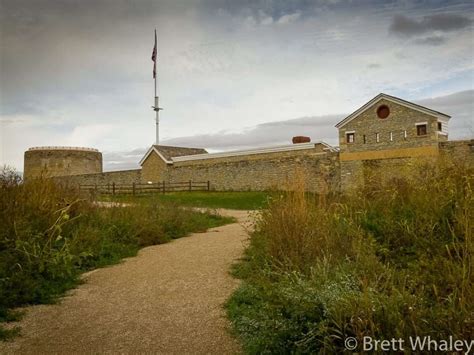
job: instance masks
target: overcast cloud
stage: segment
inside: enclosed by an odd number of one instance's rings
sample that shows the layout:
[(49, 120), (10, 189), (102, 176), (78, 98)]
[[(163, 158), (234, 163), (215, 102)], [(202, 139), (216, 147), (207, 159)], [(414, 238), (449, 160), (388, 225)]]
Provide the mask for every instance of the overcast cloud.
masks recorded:
[(161, 135), (163, 143), (222, 150), (288, 143), (292, 135), (301, 134), (336, 144), (335, 122), (381, 92), (424, 104), (452, 115), (450, 135), (454, 139), (472, 135), (473, 99), (473, 4), (469, 1), (322, 1), (292, 0), (230, 1), (208, 0), (196, 1), (150, 0), (132, 1), (118, 0), (52, 1), (0, 0), (0, 163), (12, 165), (22, 171), (24, 150), (31, 146), (50, 145), (92, 146), (104, 152), (105, 168), (113, 170), (135, 166), (143, 152), (154, 140), (153, 90), (151, 53), (154, 27), (158, 32), (158, 66), (161, 113)]
[(463, 15), (446, 13), (448, 14), (438, 14), (425, 16), (420, 20), (412, 19), (409, 17), (402, 15), (398, 15), (394, 16), (390, 29), (391, 32), (402, 35), (415, 35), (435, 31), (448, 32), (460, 30), (468, 27), (472, 24), (472, 20), (468, 17)]

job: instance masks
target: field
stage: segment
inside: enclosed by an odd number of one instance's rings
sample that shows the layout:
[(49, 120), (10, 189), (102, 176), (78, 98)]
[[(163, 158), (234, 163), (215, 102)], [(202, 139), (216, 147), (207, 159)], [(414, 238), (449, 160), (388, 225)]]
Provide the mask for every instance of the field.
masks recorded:
[(261, 209), (267, 205), (268, 197), (272, 194), (265, 192), (217, 192), (211, 191), (209, 192), (178, 192), (162, 194), (158, 193), (153, 194), (132, 196), (130, 195), (104, 195), (99, 198), (102, 201), (127, 202), (132, 203), (136, 201), (150, 201), (171, 203), (175, 203), (184, 206), (211, 208), (223, 208), (241, 210), (250, 210)]
[[(141, 247), (162, 243), (213, 227), (233, 222), (232, 218), (222, 217), (210, 212), (204, 213), (185, 208), (175, 201), (158, 199), (141, 199), (128, 206), (104, 208), (97, 205), (85, 195), (73, 190), (66, 190), (46, 180), (38, 180), (23, 184), (18, 176), (12, 170), (4, 169), (0, 175), (0, 322), (6, 322), (18, 319), (20, 314), (11, 310), (22, 305), (53, 302), (68, 289), (78, 284), (80, 272), (116, 263), (123, 258), (135, 255)], [(0, 339), (5, 339), (18, 333), (18, 329), (8, 330), (0, 326)]]
[(245, 256), (232, 272), (244, 281), (227, 303), (227, 310), (236, 334), (249, 354), (272, 353), (341, 353), (345, 351), (345, 339), (352, 336), (360, 342), (365, 336), (378, 340), (429, 336), (437, 340), (452, 338), (467, 341), (472, 339), (474, 328), (473, 222), (474, 218), (473, 169), (460, 162), (444, 162), (437, 165), (413, 164), (402, 178), (381, 179), (376, 171), (365, 184), (346, 194), (316, 196), (305, 193), (304, 176), (294, 182), (294, 189), (273, 200), (258, 220)]

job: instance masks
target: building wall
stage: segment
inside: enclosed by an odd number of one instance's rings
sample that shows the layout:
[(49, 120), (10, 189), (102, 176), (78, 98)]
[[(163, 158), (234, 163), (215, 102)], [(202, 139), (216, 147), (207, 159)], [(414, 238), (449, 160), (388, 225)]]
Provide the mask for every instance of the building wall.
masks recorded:
[(309, 190), (319, 191), (337, 187), (339, 183), (338, 153), (322, 151), (321, 146), (316, 149), (241, 156), (177, 162), (167, 168), (163, 175), (165, 181), (176, 182), (192, 180), (197, 181), (210, 181), (211, 189), (223, 191), (228, 190), (238, 191), (253, 190), (266, 190), (276, 188), (284, 188), (287, 183), (298, 174), (302, 174), (306, 177)]
[[(385, 158), (382, 156), (369, 153), (376, 151), (393, 150), (399, 155), (396, 157), (413, 156), (419, 149), (416, 148), (429, 146), (437, 148), (438, 142), (446, 139), (446, 136), (442, 136), (438, 133), (437, 126), (437, 118), (419, 111), (397, 104), (387, 100), (382, 100), (374, 105), (339, 129), (339, 139), (341, 155), (341, 160), (353, 160), (376, 159)], [(377, 116), (377, 109), (383, 105), (389, 106), (390, 114), (387, 118), (382, 119)], [(417, 136), (416, 123), (427, 122), (427, 135), (423, 136)], [(346, 132), (355, 131), (355, 143), (346, 143)], [(379, 134), (380, 140), (376, 143), (376, 134)], [(366, 136), (366, 144), (363, 139), (364, 135)], [(403, 137), (406, 130), (407, 138)], [(392, 142), (390, 139), (390, 133), (392, 133)]]
[(102, 154), (96, 150), (86, 149), (63, 149), (59, 148), (41, 149), (35, 149), (26, 151), (24, 155), (24, 176), (25, 180), (32, 178), (43, 176), (48, 177), (94, 173), (102, 173)]
[[(439, 155), (439, 142), (447, 139), (447, 135), (441, 135), (438, 131), (438, 118), (384, 99), (368, 109), (339, 129), (341, 180), (341, 188), (348, 189), (367, 179), (367, 171), (372, 170), (369, 166), (377, 166), (389, 175), (389, 171), (396, 175), (396, 170), (405, 165), (412, 159), (431, 159)], [(382, 105), (388, 106), (390, 112), (389, 116), (383, 119), (378, 117), (377, 110)], [(423, 136), (418, 136), (416, 123), (427, 122), (427, 134)], [(348, 143), (346, 137), (347, 132), (355, 132), (353, 143)], [(377, 132), (379, 136), (379, 142), (375, 141)], [(371, 165), (370, 161), (375, 161)], [(364, 143), (364, 134), (366, 139)]]
[(456, 164), (465, 164), (469, 166), (474, 166), (474, 140), (462, 140), (456, 141), (439, 142), (437, 151), (425, 150), (426, 154), (421, 154), (422, 150), (417, 154), (407, 157), (392, 157), (388, 156), (378, 159), (352, 160), (345, 161), (341, 160), (340, 164), (341, 168), (341, 186), (344, 191), (361, 184), (372, 183), (377, 180), (389, 179), (398, 177), (405, 176), (411, 172), (420, 164), (434, 162), (439, 158), (444, 159), (454, 160)]
[(142, 175), (141, 177), (143, 182), (158, 182), (162, 181), (166, 179), (164, 172), (167, 170), (168, 166), (157, 154), (153, 152), (147, 158), (142, 165)]
[(112, 172), (108, 172), (93, 174), (85, 174), (69, 176), (65, 176), (55, 177), (56, 180), (71, 185), (92, 185), (96, 184), (98, 185), (113, 184), (111, 183), (119, 184), (123, 184), (128, 185), (134, 183), (141, 183), (141, 169), (134, 169), (132, 170), (116, 171)]

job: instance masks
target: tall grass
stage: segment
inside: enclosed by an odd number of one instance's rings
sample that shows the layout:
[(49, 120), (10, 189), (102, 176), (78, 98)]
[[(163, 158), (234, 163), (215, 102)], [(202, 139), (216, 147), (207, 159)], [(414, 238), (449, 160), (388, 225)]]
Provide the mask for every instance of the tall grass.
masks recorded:
[[(0, 172), (0, 322), (17, 319), (11, 309), (20, 305), (52, 302), (66, 290), (77, 284), (79, 274), (86, 270), (118, 262), (121, 258), (135, 255), (140, 247), (163, 243), (186, 235), (191, 232), (203, 231), (208, 228), (228, 223), (230, 219), (207, 213), (202, 213), (182, 208), (176, 204), (147, 200), (127, 206), (104, 208), (77, 191), (59, 186), (50, 180), (38, 179), (23, 183), (17, 174), (9, 168)], [(0, 329), (0, 339), (12, 334), (7, 331)]]
[(447, 339), (451, 335), (456, 339), (472, 339), (474, 324), (474, 280), (472, 267), (474, 204), (472, 184), (474, 180), (473, 168), (458, 162), (444, 162), (433, 164), (413, 163), (401, 177), (380, 180), (376, 170), (369, 174), (364, 184), (343, 195), (316, 196), (305, 193), (304, 179), (300, 178), (295, 184), (296, 188), (273, 200), (268, 210), (262, 212), (244, 259), (235, 269), (235, 275), (245, 280), (226, 305), (230, 318), (248, 353), (285, 352), (311, 353), (320, 351), (331, 353), (344, 351), (344, 338), (351, 336), (361, 339), (365, 336), (381, 339), (404, 338), (429, 335), (437, 339)]

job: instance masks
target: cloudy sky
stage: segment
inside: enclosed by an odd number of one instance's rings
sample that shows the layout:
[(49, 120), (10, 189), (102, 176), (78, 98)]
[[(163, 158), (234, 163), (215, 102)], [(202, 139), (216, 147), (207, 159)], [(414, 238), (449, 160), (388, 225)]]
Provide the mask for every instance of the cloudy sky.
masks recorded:
[(203, 147), (215, 151), (290, 143), (292, 135), (309, 135), (314, 141), (322, 140), (335, 145), (337, 133), (334, 124), (382, 91), (451, 114), (450, 139), (474, 137), (474, 5), (473, 1), (285, 0), (127, 0), (0, 0), (0, 162), (23, 170), (23, 152), (30, 146), (61, 145), (96, 147), (103, 152), (106, 171), (135, 167), (142, 154), (154, 141), (153, 84), (151, 54), (155, 27), (158, 34), (158, 68), (161, 115), (161, 144)]

